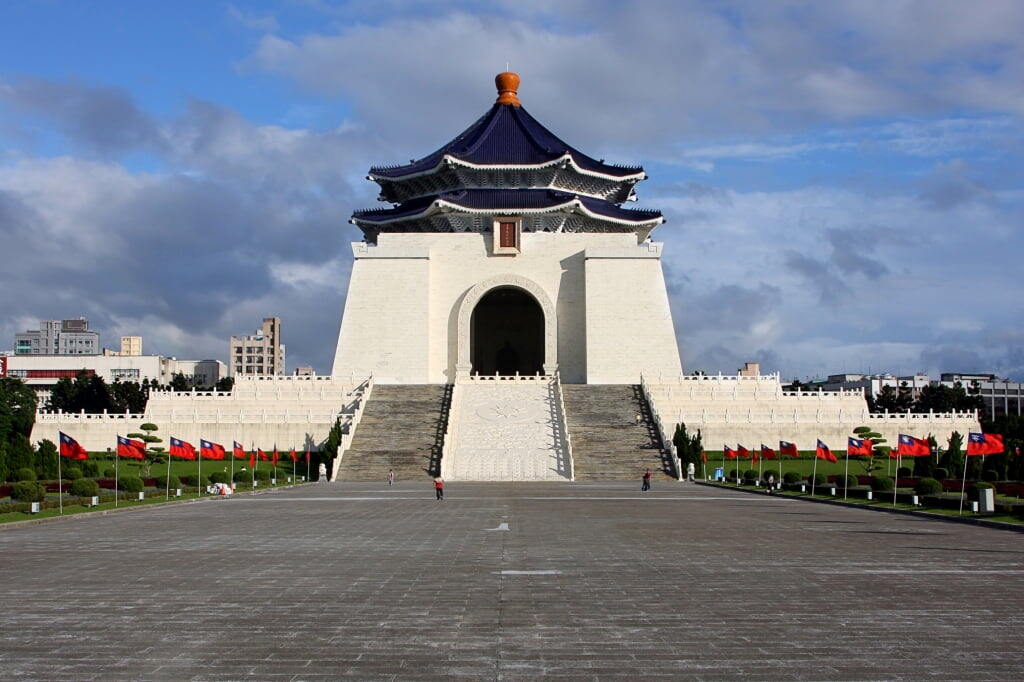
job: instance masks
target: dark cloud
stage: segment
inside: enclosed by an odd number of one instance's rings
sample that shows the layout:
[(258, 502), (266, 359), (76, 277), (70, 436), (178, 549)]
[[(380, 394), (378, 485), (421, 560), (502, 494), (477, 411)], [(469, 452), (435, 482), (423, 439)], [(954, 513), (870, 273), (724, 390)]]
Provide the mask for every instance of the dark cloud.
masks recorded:
[(930, 175), (919, 182), (920, 190), (918, 197), (924, 205), (934, 210), (943, 211), (965, 204), (989, 198), (992, 192), (984, 183), (975, 178), (971, 166), (961, 159), (955, 159), (948, 162), (937, 164)]
[(829, 261), (845, 274), (862, 274), (871, 279), (877, 279), (889, 272), (888, 266), (870, 255), (876, 252), (883, 237), (882, 231), (873, 228), (861, 229), (844, 228), (827, 230), (826, 236), (833, 249)]
[(778, 287), (762, 283), (753, 288), (734, 284), (721, 285), (705, 293), (697, 293), (683, 289), (680, 294), (682, 312), (685, 316), (685, 326), (688, 333), (714, 328), (724, 333), (729, 333), (750, 328), (772, 312), (781, 302), (781, 292)]
[(826, 262), (788, 249), (784, 254), (784, 263), (787, 268), (800, 275), (815, 288), (822, 303), (833, 304), (851, 292), (846, 284)]

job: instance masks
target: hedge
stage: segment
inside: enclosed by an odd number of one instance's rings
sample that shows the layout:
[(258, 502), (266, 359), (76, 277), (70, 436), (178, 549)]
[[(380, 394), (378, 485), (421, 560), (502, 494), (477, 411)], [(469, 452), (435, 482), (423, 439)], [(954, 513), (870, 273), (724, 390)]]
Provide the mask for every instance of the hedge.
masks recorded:
[(817, 473), (813, 475), (813, 482), (812, 480), (812, 476), (808, 476), (808, 483), (816, 486), (824, 486), (827, 482), (827, 477), (825, 474)]
[(116, 473), (115, 468), (105, 468), (102, 475), (106, 478), (114, 478)]
[(15, 483), (12, 489), (11, 496), (14, 499), (23, 502), (40, 502), (44, 500), (45, 496), (45, 491), (41, 485), (33, 481), (23, 481)]
[(785, 473), (783, 479), (786, 484), (796, 484), (800, 483), (803, 479), (802, 475), (796, 472), (791, 471)]
[(98, 495), (99, 491), (99, 486), (96, 481), (88, 478), (80, 478), (72, 481), (70, 488), (70, 494), (79, 497), (92, 497)]
[(83, 471), (80, 467), (72, 466), (63, 469), (61, 473), (64, 480), (75, 480), (84, 476)]
[(24, 467), (17, 470), (16, 475), (16, 481), (37, 481), (37, 475), (34, 469), (28, 467)]
[(870, 485), (873, 491), (881, 492), (888, 491), (892, 491), (894, 487), (894, 483), (893, 479), (887, 476), (873, 476), (870, 481)]
[(982, 472), (982, 477), (983, 481), (988, 482), (995, 482), (999, 480), (999, 473), (994, 470), (989, 469)]
[(95, 478), (100, 476), (100, 468), (98, 462), (88, 461), (82, 463), (83, 477)]
[(920, 495), (935, 495), (940, 494), (943, 490), (941, 482), (933, 478), (921, 478), (915, 487), (915, 491)]
[(233, 476), (234, 482), (241, 483), (250, 482), (252, 479), (252, 473), (249, 471), (236, 471)]
[(979, 497), (978, 491), (984, 489), (992, 489), (995, 487), (989, 483), (983, 482), (977, 482), (968, 486), (968, 494), (971, 500), (977, 501)]
[(859, 485), (859, 481), (856, 475), (839, 475), (835, 477), (835, 484), (837, 488), (851, 488)]
[(120, 478), (118, 487), (121, 491), (128, 492), (141, 492), (144, 488), (144, 484), (141, 478), (134, 476), (126, 476)]
[(198, 478), (198, 486), (204, 487), (209, 485), (209, 477), (204, 474), (200, 476), (193, 475), (181, 477), (183, 482), (190, 486), (197, 486), (197, 478)]
[(181, 487), (181, 479), (176, 475), (172, 473), (169, 477), (165, 475), (156, 477), (155, 481), (158, 488), (163, 489), (176, 489)]
[(229, 474), (226, 472), (214, 472), (209, 475), (209, 480), (213, 483), (229, 483)]
[(762, 479), (766, 481), (769, 479), (770, 475), (774, 481), (777, 482), (779, 481), (779, 474), (777, 470), (771, 469), (765, 469), (762, 473)]
[(911, 468), (901, 466), (897, 470), (897, 478), (908, 478), (913, 476), (913, 472)]
[(934, 470), (934, 478), (940, 481), (945, 480), (949, 478), (949, 473), (947, 469), (939, 467)]
[(748, 469), (743, 473), (743, 477), (744, 481), (752, 485), (758, 478), (758, 472), (753, 469)]
[(264, 469), (257, 469), (255, 477), (257, 481), (263, 482), (267, 482), (271, 480), (272, 474), (270, 470)]

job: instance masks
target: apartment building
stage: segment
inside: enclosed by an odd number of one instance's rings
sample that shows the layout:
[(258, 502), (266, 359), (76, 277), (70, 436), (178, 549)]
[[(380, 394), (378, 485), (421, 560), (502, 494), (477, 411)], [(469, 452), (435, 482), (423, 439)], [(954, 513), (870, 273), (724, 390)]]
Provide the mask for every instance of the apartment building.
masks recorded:
[(263, 318), (261, 328), (251, 335), (231, 337), (229, 347), (229, 367), (233, 376), (285, 375), (285, 346), (281, 341), (281, 320), (276, 317)]

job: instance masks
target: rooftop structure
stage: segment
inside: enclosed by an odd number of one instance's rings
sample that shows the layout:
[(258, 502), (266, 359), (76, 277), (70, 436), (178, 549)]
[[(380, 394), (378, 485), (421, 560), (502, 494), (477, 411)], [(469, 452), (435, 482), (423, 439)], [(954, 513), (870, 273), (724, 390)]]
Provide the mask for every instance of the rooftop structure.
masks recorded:
[(30, 330), (15, 335), (15, 355), (94, 355), (100, 353), (100, 334), (89, 329), (88, 319), (84, 318), (60, 320), (45, 320), (40, 323), (39, 330)]
[(229, 368), (232, 376), (256, 376), (283, 375), (285, 371), (285, 359), (286, 347), (281, 341), (281, 319), (276, 317), (263, 318), (261, 328), (251, 335), (231, 336), (229, 344)]

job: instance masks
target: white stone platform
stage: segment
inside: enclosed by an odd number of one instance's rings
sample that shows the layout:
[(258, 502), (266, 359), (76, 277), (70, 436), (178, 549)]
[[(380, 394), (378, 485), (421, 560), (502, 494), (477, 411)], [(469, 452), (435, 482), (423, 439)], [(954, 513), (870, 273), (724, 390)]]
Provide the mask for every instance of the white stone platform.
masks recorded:
[(564, 417), (557, 380), (548, 376), (524, 377), (499, 377), (490, 376), (465, 378), (455, 384), (442, 464), (442, 477), (452, 481), (566, 481), (572, 478), (571, 451), (566, 434)]

